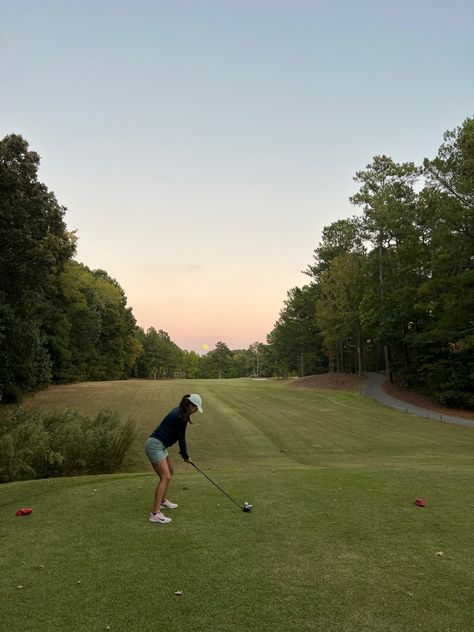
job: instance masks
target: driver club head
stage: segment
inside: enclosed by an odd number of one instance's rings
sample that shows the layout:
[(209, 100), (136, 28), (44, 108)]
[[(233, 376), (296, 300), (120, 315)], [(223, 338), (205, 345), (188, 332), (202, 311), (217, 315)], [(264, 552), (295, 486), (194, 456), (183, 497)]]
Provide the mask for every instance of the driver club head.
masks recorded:
[(242, 507), (242, 511), (245, 512), (251, 512), (253, 508), (253, 505), (249, 504), (246, 502)]

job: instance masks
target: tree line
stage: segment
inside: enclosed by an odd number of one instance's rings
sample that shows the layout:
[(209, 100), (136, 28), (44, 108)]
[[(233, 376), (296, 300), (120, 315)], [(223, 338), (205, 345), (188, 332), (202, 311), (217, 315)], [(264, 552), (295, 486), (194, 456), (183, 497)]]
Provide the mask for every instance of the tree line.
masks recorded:
[(378, 156), (353, 178), (360, 188), (349, 200), (362, 214), (337, 221), (324, 228), (321, 241), (306, 272), (310, 279), (308, 286), (291, 290), (268, 341), (275, 349), (284, 370), (293, 369), (304, 375), (304, 365), (314, 368), (324, 363), (333, 371), (385, 371), (391, 380), (432, 396), (447, 405), (474, 409), (474, 120), (469, 118), (455, 130), (446, 132), (437, 156), (418, 166), (411, 162), (397, 163), (387, 156)]
[(418, 166), (411, 162), (398, 164), (386, 156), (377, 156), (353, 178), (360, 187), (350, 200), (360, 213), (326, 226), (306, 272), (309, 284), (289, 290), (280, 314), (264, 345), (258, 341), (247, 349), (231, 350), (222, 340), (204, 356), (180, 349), (164, 331), (138, 327), (121, 285), (103, 270), (91, 270), (75, 260), (76, 233), (67, 231), (64, 219), (66, 210), (38, 179), (39, 156), (20, 135), (10, 135), (0, 141), (0, 394), (6, 395), (9, 389), (33, 390), (52, 382), (138, 378), (154, 379), (173, 378), (285, 377), (318, 373), (328, 370), (359, 373), (384, 370), (390, 379), (430, 395), (448, 405), (474, 408), (474, 119), (468, 118), (459, 128), (445, 133), (438, 155)]
[[(0, 395), (8, 393), (11, 389), (34, 390), (51, 383), (65, 383), (77, 381), (124, 379), (134, 377), (153, 379), (180, 377), (239, 377), (258, 373), (255, 363), (259, 347), (258, 343), (245, 350), (231, 351), (223, 341), (204, 357), (180, 349), (164, 331), (151, 328), (145, 332), (137, 323), (121, 285), (103, 270), (93, 270), (74, 260), (77, 240), (76, 234), (67, 230), (64, 218), (66, 210), (47, 187), (38, 181), (39, 155), (30, 149), (26, 140), (21, 135), (9, 135), (0, 141)], [(262, 356), (260, 360), (260, 372), (266, 367)]]

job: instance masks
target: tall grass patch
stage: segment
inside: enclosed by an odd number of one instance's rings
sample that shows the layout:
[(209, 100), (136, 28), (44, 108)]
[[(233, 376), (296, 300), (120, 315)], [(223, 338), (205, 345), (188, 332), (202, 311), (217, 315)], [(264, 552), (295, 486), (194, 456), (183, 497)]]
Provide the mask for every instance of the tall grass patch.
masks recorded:
[(127, 452), (135, 437), (136, 432), (134, 420), (122, 418), (117, 412), (110, 410), (102, 411), (93, 416), (89, 416), (77, 410), (58, 410), (54, 411), (30, 410), (20, 407), (3, 414), (0, 420), (0, 482), (6, 482), (36, 478), (90, 474), (111, 473), (119, 470)]

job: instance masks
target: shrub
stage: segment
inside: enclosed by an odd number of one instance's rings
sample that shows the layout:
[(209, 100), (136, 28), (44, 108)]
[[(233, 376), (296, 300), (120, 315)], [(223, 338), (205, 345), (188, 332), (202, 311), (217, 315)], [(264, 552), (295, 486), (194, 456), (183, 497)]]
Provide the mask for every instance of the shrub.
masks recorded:
[(442, 391), (439, 396), (439, 401), (443, 404), (449, 407), (464, 408), (469, 410), (474, 408), (474, 394), (464, 391), (456, 390), (452, 389)]
[(48, 412), (34, 411), (19, 408), (2, 416), (0, 423), (0, 482), (34, 478), (88, 474), (110, 473), (119, 470), (136, 433), (133, 421), (129, 419), (122, 419), (119, 414), (113, 411), (102, 411), (94, 419), (76, 410), (68, 410), (57, 412)]
[(130, 420), (126, 420), (122, 421), (117, 413), (113, 411), (103, 411), (97, 415), (92, 427), (90, 454), (90, 467), (94, 469), (98, 469), (102, 472), (112, 472), (117, 470), (120, 466), (135, 436), (135, 424)]
[(21, 404), (23, 397), (21, 390), (14, 384), (10, 384), (5, 386), (3, 390), (1, 399), (4, 404)]
[(60, 460), (60, 456), (51, 449), (48, 434), (45, 429), (40, 416), (36, 414), (32, 415), (22, 408), (18, 408), (11, 412), (1, 416), (0, 423), (0, 481), (3, 482), (40, 477), (43, 464)]

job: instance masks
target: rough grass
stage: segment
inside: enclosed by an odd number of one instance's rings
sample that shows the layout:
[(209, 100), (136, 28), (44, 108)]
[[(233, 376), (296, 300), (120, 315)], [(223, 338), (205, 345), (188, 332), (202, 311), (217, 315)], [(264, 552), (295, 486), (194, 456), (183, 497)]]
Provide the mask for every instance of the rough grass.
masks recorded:
[[(217, 631), (358, 631), (463, 632), (473, 630), (472, 588), (474, 581), (472, 430), (414, 418), (385, 408), (357, 394), (296, 390), (284, 383), (239, 380), (195, 382), (120, 382), (62, 387), (38, 394), (29, 404), (48, 408), (79, 405), (87, 414), (112, 406), (128, 417), (133, 411), (142, 434), (128, 465), (136, 473), (7, 484), (0, 487), (0, 536), (2, 544), (0, 567), (1, 630), (16, 632), (120, 630)], [(205, 411), (188, 430), (189, 451), (194, 461), (239, 501), (254, 503), (254, 512), (245, 515), (192, 468), (176, 459), (176, 472), (169, 496), (180, 504), (169, 527), (146, 522), (156, 480), (141, 455), (141, 443), (172, 404), (189, 391), (202, 393)], [(30, 517), (15, 517), (16, 508), (27, 505), (34, 509)], [(426, 508), (417, 508), (413, 501), (420, 496), (426, 498)]]

